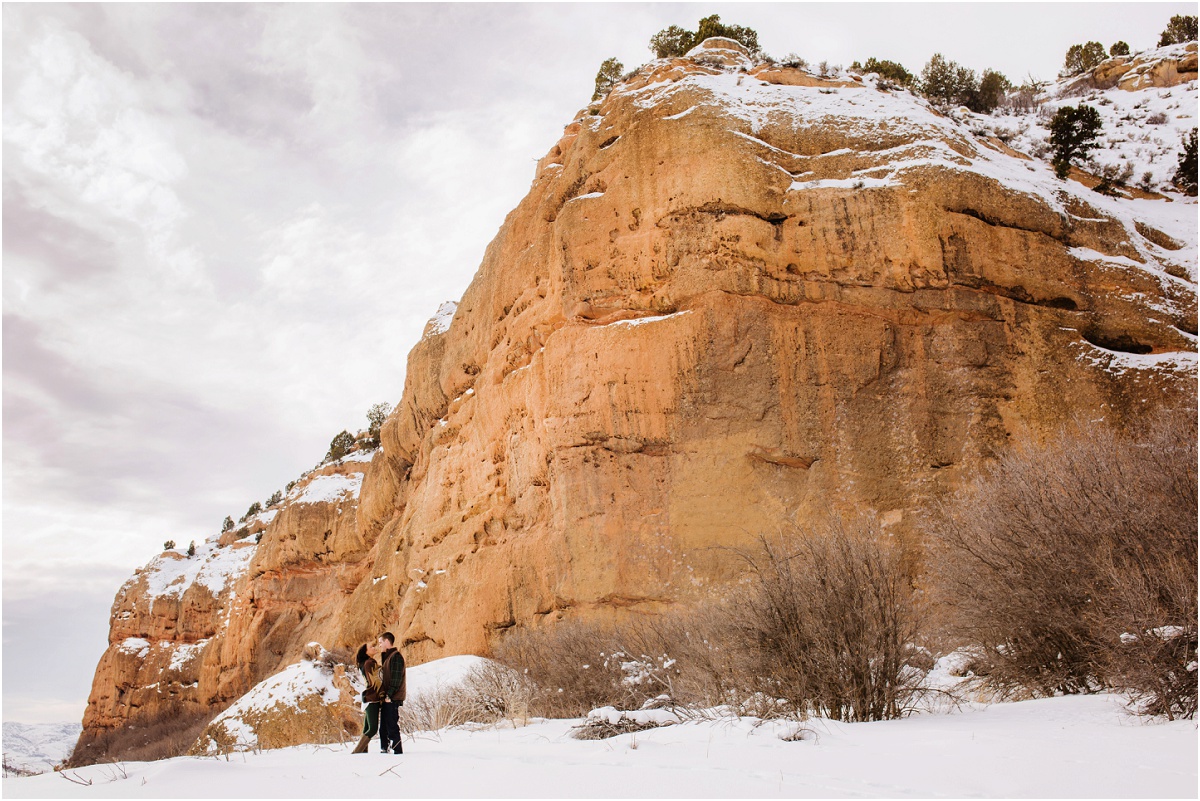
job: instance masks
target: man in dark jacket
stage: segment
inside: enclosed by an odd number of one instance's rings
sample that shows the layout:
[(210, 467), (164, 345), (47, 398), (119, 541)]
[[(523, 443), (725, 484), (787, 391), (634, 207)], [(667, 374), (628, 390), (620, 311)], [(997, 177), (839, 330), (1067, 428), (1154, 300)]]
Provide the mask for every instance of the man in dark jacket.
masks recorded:
[(379, 657), (381, 685), (380, 730), (380, 740), (383, 753), (391, 750), (396, 754), (403, 753), (398, 721), (399, 709), (406, 697), (406, 665), (403, 657), (394, 645), (394, 636), (389, 632), (385, 632), (378, 638), (378, 645), (382, 652)]

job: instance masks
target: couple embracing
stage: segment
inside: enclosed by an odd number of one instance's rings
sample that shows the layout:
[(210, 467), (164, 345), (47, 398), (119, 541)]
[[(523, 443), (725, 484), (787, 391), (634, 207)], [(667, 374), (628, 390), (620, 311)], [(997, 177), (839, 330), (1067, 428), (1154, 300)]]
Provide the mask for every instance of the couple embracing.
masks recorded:
[(394, 646), (394, 636), (389, 632), (384, 632), (375, 642), (362, 645), (358, 651), (356, 661), (368, 685), (361, 696), (366, 705), (363, 734), (353, 753), (367, 753), (369, 743), (378, 730), (382, 753), (403, 753), (398, 721), (399, 709), (406, 697), (406, 668), (404, 658)]

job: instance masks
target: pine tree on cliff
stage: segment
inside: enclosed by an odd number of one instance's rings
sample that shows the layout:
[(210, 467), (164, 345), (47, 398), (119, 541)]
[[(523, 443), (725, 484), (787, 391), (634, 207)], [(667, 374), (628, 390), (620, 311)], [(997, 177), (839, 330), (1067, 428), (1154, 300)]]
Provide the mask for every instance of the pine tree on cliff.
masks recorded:
[(1054, 154), (1052, 160), (1056, 175), (1062, 179), (1066, 178), (1074, 161), (1085, 157), (1088, 151), (1097, 147), (1097, 138), (1102, 127), (1102, 121), (1096, 109), (1081, 103), (1078, 107), (1064, 106), (1057, 111), (1049, 126), (1051, 131), (1050, 142)]
[(1064, 68), (1061, 74), (1064, 78), (1080, 74), (1096, 66), (1105, 60), (1109, 56), (1101, 42), (1090, 41), (1085, 44), (1077, 44), (1070, 47), (1067, 52), (1064, 61)]
[(735, 25), (726, 25), (720, 22), (720, 16), (714, 14), (699, 20), (697, 31), (693, 32), (673, 25), (655, 34), (649, 42), (649, 47), (655, 54), (656, 58), (662, 58), (683, 56), (694, 47), (709, 38), (718, 37), (730, 38), (738, 42), (752, 52), (759, 52), (760, 48), (756, 31), (747, 27)]
[(622, 63), (616, 57), (610, 57), (603, 62), (595, 78), (595, 90), (591, 100), (597, 100), (605, 97), (620, 80), (624, 68)]
[(1180, 155), (1177, 169), (1172, 179), (1173, 185), (1182, 192), (1191, 196), (1196, 196), (1198, 184), (1197, 167), (1197, 130), (1193, 129), (1188, 138), (1184, 140), (1184, 148)]
[(1197, 16), (1191, 15), (1175, 15), (1171, 19), (1166, 29), (1162, 32), (1158, 46), (1160, 47), (1197, 40)]

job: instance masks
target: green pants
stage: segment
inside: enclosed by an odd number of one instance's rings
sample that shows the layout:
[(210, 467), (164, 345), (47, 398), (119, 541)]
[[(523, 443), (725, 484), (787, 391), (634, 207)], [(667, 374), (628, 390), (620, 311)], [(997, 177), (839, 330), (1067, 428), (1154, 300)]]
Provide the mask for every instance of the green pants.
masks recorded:
[(363, 725), (363, 737), (372, 738), (378, 733), (379, 723), (380, 703), (376, 702), (371, 702), (366, 705)]

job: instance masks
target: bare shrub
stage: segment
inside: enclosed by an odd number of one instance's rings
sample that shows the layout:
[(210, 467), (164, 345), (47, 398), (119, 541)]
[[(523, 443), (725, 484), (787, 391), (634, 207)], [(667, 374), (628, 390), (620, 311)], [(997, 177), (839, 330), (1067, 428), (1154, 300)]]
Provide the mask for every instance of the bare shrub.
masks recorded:
[(662, 724), (651, 722), (641, 722), (625, 717), (619, 718), (615, 723), (601, 717), (589, 717), (582, 725), (574, 727), (570, 734), (571, 738), (582, 740), (596, 740), (607, 739), (629, 733), (635, 733), (661, 727)]
[(619, 665), (605, 658), (618, 649), (612, 627), (574, 621), (565, 621), (553, 627), (515, 630), (495, 647), (494, 656), (498, 661), (513, 668), (529, 679), (534, 687), (530, 701), (530, 713), (538, 717), (561, 718), (578, 717), (597, 707), (620, 704), (624, 691), (621, 684), (623, 676)]
[(489, 660), (471, 669), (463, 679), (463, 691), (471, 700), (477, 721), (487, 723), (503, 720), (527, 721), (530, 716), (530, 709), (536, 686), (526, 675), (494, 661)]
[(512, 631), (494, 650), (494, 658), (515, 670), (528, 684), (530, 714), (541, 717), (579, 717), (598, 707), (610, 706), (622, 710), (668, 707), (688, 713), (687, 709), (727, 703), (739, 692), (739, 679), (733, 663), (736, 646), (729, 643), (728, 615), (713, 604), (692, 608), (682, 608), (661, 614), (636, 616), (605, 626), (569, 620), (552, 627)]
[(327, 673), (332, 673), (336, 666), (341, 665), (348, 669), (358, 670), (354, 651), (347, 647), (337, 647), (330, 649), (325, 649), (318, 643), (309, 643), (303, 653), (303, 658), (316, 664)]
[(987, 685), (1000, 692), (1077, 693), (1116, 687), (1130, 690), (1141, 712), (1193, 718), (1196, 710), (1195, 650), (1197, 626), (1197, 479), (1195, 410), (1159, 416), (1134, 435), (1124, 435), (1109, 427), (1077, 424), (1039, 447), (1006, 455), (953, 499), (941, 505), (931, 520), (933, 579), (956, 634), (982, 653)]
[(740, 554), (749, 568), (748, 585), (723, 600), (661, 614), (632, 617), (610, 627), (571, 621), (552, 627), (513, 631), (493, 649), (495, 657), (530, 681), (530, 714), (547, 717), (578, 717), (600, 707), (633, 710), (667, 707), (686, 717), (717, 709), (764, 718), (818, 714), (849, 721), (895, 718), (909, 712), (930, 659), (913, 645), (918, 629), (917, 607), (899, 549), (888, 543), (870, 519), (847, 524), (838, 520), (778, 543), (763, 542), (762, 555)]
[[(625, 678), (629, 708), (646, 708), (650, 706), (709, 707), (729, 702), (744, 692), (744, 682), (738, 673), (738, 644), (733, 641), (734, 632), (729, 625), (730, 617), (723, 603), (706, 603), (636, 620), (620, 632), (620, 643), (625, 652), (642, 655), (634, 662), (641, 671)], [(644, 656), (648, 654), (659, 654), (657, 658)]]
[(898, 548), (888, 541), (871, 518), (863, 517), (850, 522), (834, 518), (808, 532), (774, 544), (764, 539), (762, 557), (745, 557), (751, 569), (751, 584), (730, 608), (737, 643), (744, 648), (748, 661), (743, 670), (763, 698), (796, 717), (818, 714), (845, 721), (894, 719), (910, 711), (922, 673), (910, 664), (919, 621), (913, 591)]
[(27, 777), (37, 775), (44, 772), (23, 763), (18, 763), (7, 754), (3, 754), (2, 761), (2, 773), (5, 778), (12, 776), (17, 777)]
[(398, 720), (400, 732), (409, 734), (419, 731), (436, 731), (473, 722), (478, 722), (479, 714), (473, 698), (460, 687), (455, 686), (435, 690), (407, 699), (399, 711)]

